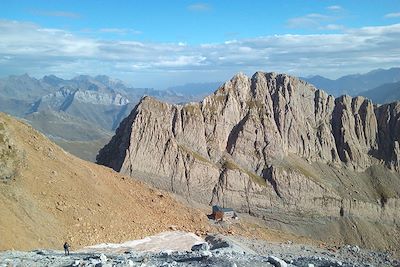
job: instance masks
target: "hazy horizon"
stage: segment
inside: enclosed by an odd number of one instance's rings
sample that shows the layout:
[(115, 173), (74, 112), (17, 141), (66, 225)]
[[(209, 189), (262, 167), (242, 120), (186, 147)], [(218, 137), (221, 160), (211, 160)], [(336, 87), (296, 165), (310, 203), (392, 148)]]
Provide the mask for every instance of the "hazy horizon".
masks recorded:
[[(183, 86), (191, 84), (194, 84), (223, 83), (231, 79), (235, 75), (241, 71), (234, 73), (229, 77), (224, 80), (204, 81), (190, 81), (183, 83), (172, 84), (168, 86), (163, 87), (137, 86), (123, 79), (117, 78), (104, 73), (96, 74), (86, 74), (84, 73), (70, 76), (66, 76), (58, 75), (51, 73), (43, 75), (38, 75), (36, 76), (26, 72), (25, 73), (21, 73), (5, 75), (0, 75), (0, 79), (4, 79), (10, 76), (20, 76), (27, 75), (38, 80), (42, 79), (44, 77), (53, 75), (59, 78), (66, 80), (70, 80), (80, 75), (87, 75), (92, 77), (101, 76), (108, 76), (109, 78), (118, 80), (124, 83), (126, 86), (134, 88), (144, 88), (160, 90), (166, 90), (172, 87), (176, 87)], [(344, 76), (351, 75), (360, 75), (368, 73), (373, 71), (380, 70), (388, 70), (394, 68), (400, 68), (399, 66), (394, 66), (386, 69), (384, 68), (374, 69), (361, 73), (348, 73), (338, 77), (332, 77), (334, 78), (324, 76), (319, 74), (318, 73), (306, 76), (301, 76), (295, 75), (296, 77), (303, 78), (311, 78), (315, 76), (321, 76), (328, 79), (335, 80)], [(244, 73), (248, 76), (251, 77), (256, 71), (252, 73)], [(272, 70), (270, 71), (259, 70), (257, 71), (270, 72), (277, 72)]]

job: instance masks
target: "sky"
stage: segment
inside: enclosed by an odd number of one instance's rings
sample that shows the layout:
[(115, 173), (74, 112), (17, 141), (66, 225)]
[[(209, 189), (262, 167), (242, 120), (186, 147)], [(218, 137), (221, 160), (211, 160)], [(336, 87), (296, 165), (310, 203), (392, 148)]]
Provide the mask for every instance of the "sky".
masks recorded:
[(0, 77), (25, 73), (38, 78), (50, 73), (66, 79), (81, 74), (95, 75), (103, 74), (120, 79), (136, 87), (151, 87), (159, 89), (186, 83), (223, 81), (229, 79), (237, 72), (243, 72), (250, 75), (257, 71), (271, 71), (301, 76), (321, 75), (330, 78), (356, 73), (364, 73), (377, 68), (400, 67), (400, 0), (362, 1), (331, 1), (327, 0), (313, 1), (247, 1), (233, 0), (199, 1), (149, 0), (145, 1), (125, 0), (116, 1), (90, 0), (34, 0), (9, 1), (0, 2)]

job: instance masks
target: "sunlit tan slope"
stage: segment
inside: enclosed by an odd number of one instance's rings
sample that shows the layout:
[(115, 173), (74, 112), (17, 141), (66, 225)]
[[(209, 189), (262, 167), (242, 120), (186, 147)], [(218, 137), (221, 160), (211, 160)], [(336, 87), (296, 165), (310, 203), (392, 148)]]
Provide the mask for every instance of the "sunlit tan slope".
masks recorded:
[(81, 160), (67, 153), (29, 126), (0, 112), (0, 250), (9, 249), (24, 250), (38, 248), (61, 248), (64, 241), (69, 241), (74, 248), (101, 242), (116, 242), (138, 238), (166, 230), (171, 227), (184, 230), (204, 230), (208, 227), (205, 216), (196, 210), (189, 209), (176, 201), (166, 193), (150, 188), (141, 182), (123, 176), (107, 168)]

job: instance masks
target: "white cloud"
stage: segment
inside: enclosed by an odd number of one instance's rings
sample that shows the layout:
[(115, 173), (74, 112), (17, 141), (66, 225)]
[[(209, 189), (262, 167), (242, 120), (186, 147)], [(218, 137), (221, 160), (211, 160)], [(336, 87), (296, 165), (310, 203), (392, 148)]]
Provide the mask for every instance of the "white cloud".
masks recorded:
[(154, 66), (161, 67), (185, 67), (189, 65), (192, 66), (199, 66), (203, 64), (204, 61), (205, 63), (206, 57), (198, 55), (196, 56), (187, 56), (181, 55), (181, 56), (174, 57), (176, 56), (165, 57), (161, 57), (159, 61), (154, 63)]
[(317, 30), (332, 30), (336, 31), (344, 29), (344, 26), (338, 23), (343, 18), (345, 9), (338, 5), (334, 5), (326, 7), (327, 11), (326, 14), (314, 13), (307, 14), (303, 16), (291, 18), (287, 20), (286, 25), (289, 28), (299, 28)]
[(188, 10), (193, 11), (201, 11), (201, 12), (205, 11), (209, 11), (213, 8), (208, 4), (204, 3), (194, 3), (196, 4), (192, 4), (187, 7)]
[(340, 11), (344, 9), (340, 6), (338, 5), (331, 5), (333, 6), (328, 6), (326, 9), (333, 11)]
[(316, 13), (312, 13), (304, 16), (292, 18), (287, 21), (287, 27), (292, 28), (319, 28), (322, 21), (327, 21), (331, 20), (331, 17), (326, 15)]
[(398, 13), (389, 13), (385, 15), (384, 14), (384, 18), (396, 18), (400, 17), (400, 12), (396, 12)]
[(26, 72), (38, 76), (52, 73), (64, 77), (80, 74), (106, 74), (130, 81), (134, 80), (136, 86), (167, 86), (169, 82), (182, 82), (226, 79), (238, 71), (250, 73), (258, 70), (286, 72), (296, 75), (320, 74), (332, 77), (350, 73), (368, 71), (375, 68), (384, 68), (400, 65), (400, 47), (397, 42), (400, 38), (400, 23), (384, 26), (344, 29), (342, 33), (303, 35), (274, 35), (216, 43), (195, 45), (179, 43), (155, 43), (132, 41), (106, 40), (85, 37), (62, 30), (43, 28), (33, 23), (4, 20), (0, 20), (0, 75), (15, 74)]
[(333, 31), (338, 30), (342, 30), (346, 28), (342, 25), (336, 24), (326, 24), (328, 25), (320, 26), (319, 29), (322, 30), (331, 30)]

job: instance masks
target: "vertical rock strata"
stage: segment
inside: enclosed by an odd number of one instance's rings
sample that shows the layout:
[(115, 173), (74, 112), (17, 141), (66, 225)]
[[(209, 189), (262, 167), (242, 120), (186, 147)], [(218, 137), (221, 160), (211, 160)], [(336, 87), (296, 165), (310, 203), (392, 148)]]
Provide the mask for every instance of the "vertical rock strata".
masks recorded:
[[(311, 85), (294, 77), (283, 74), (257, 72), (250, 78), (243, 74), (238, 74), (201, 102), (182, 105), (172, 105), (160, 102), (150, 97), (144, 97), (131, 113), (120, 125), (111, 141), (99, 153), (97, 161), (122, 173), (138, 177), (159, 187), (203, 203), (216, 203), (259, 215), (269, 211), (280, 210), (340, 216), (339, 212), (374, 219), (383, 218), (390, 220), (399, 216), (400, 176), (398, 172), (400, 164), (400, 126), (399, 122), (400, 104), (394, 103), (377, 107), (366, 98), (343, 96), (336, 99)], [(389, 183), (377, 178), (382, 173), (390, 179)], [(381, 171), (378, 175), (376, 168)]]

